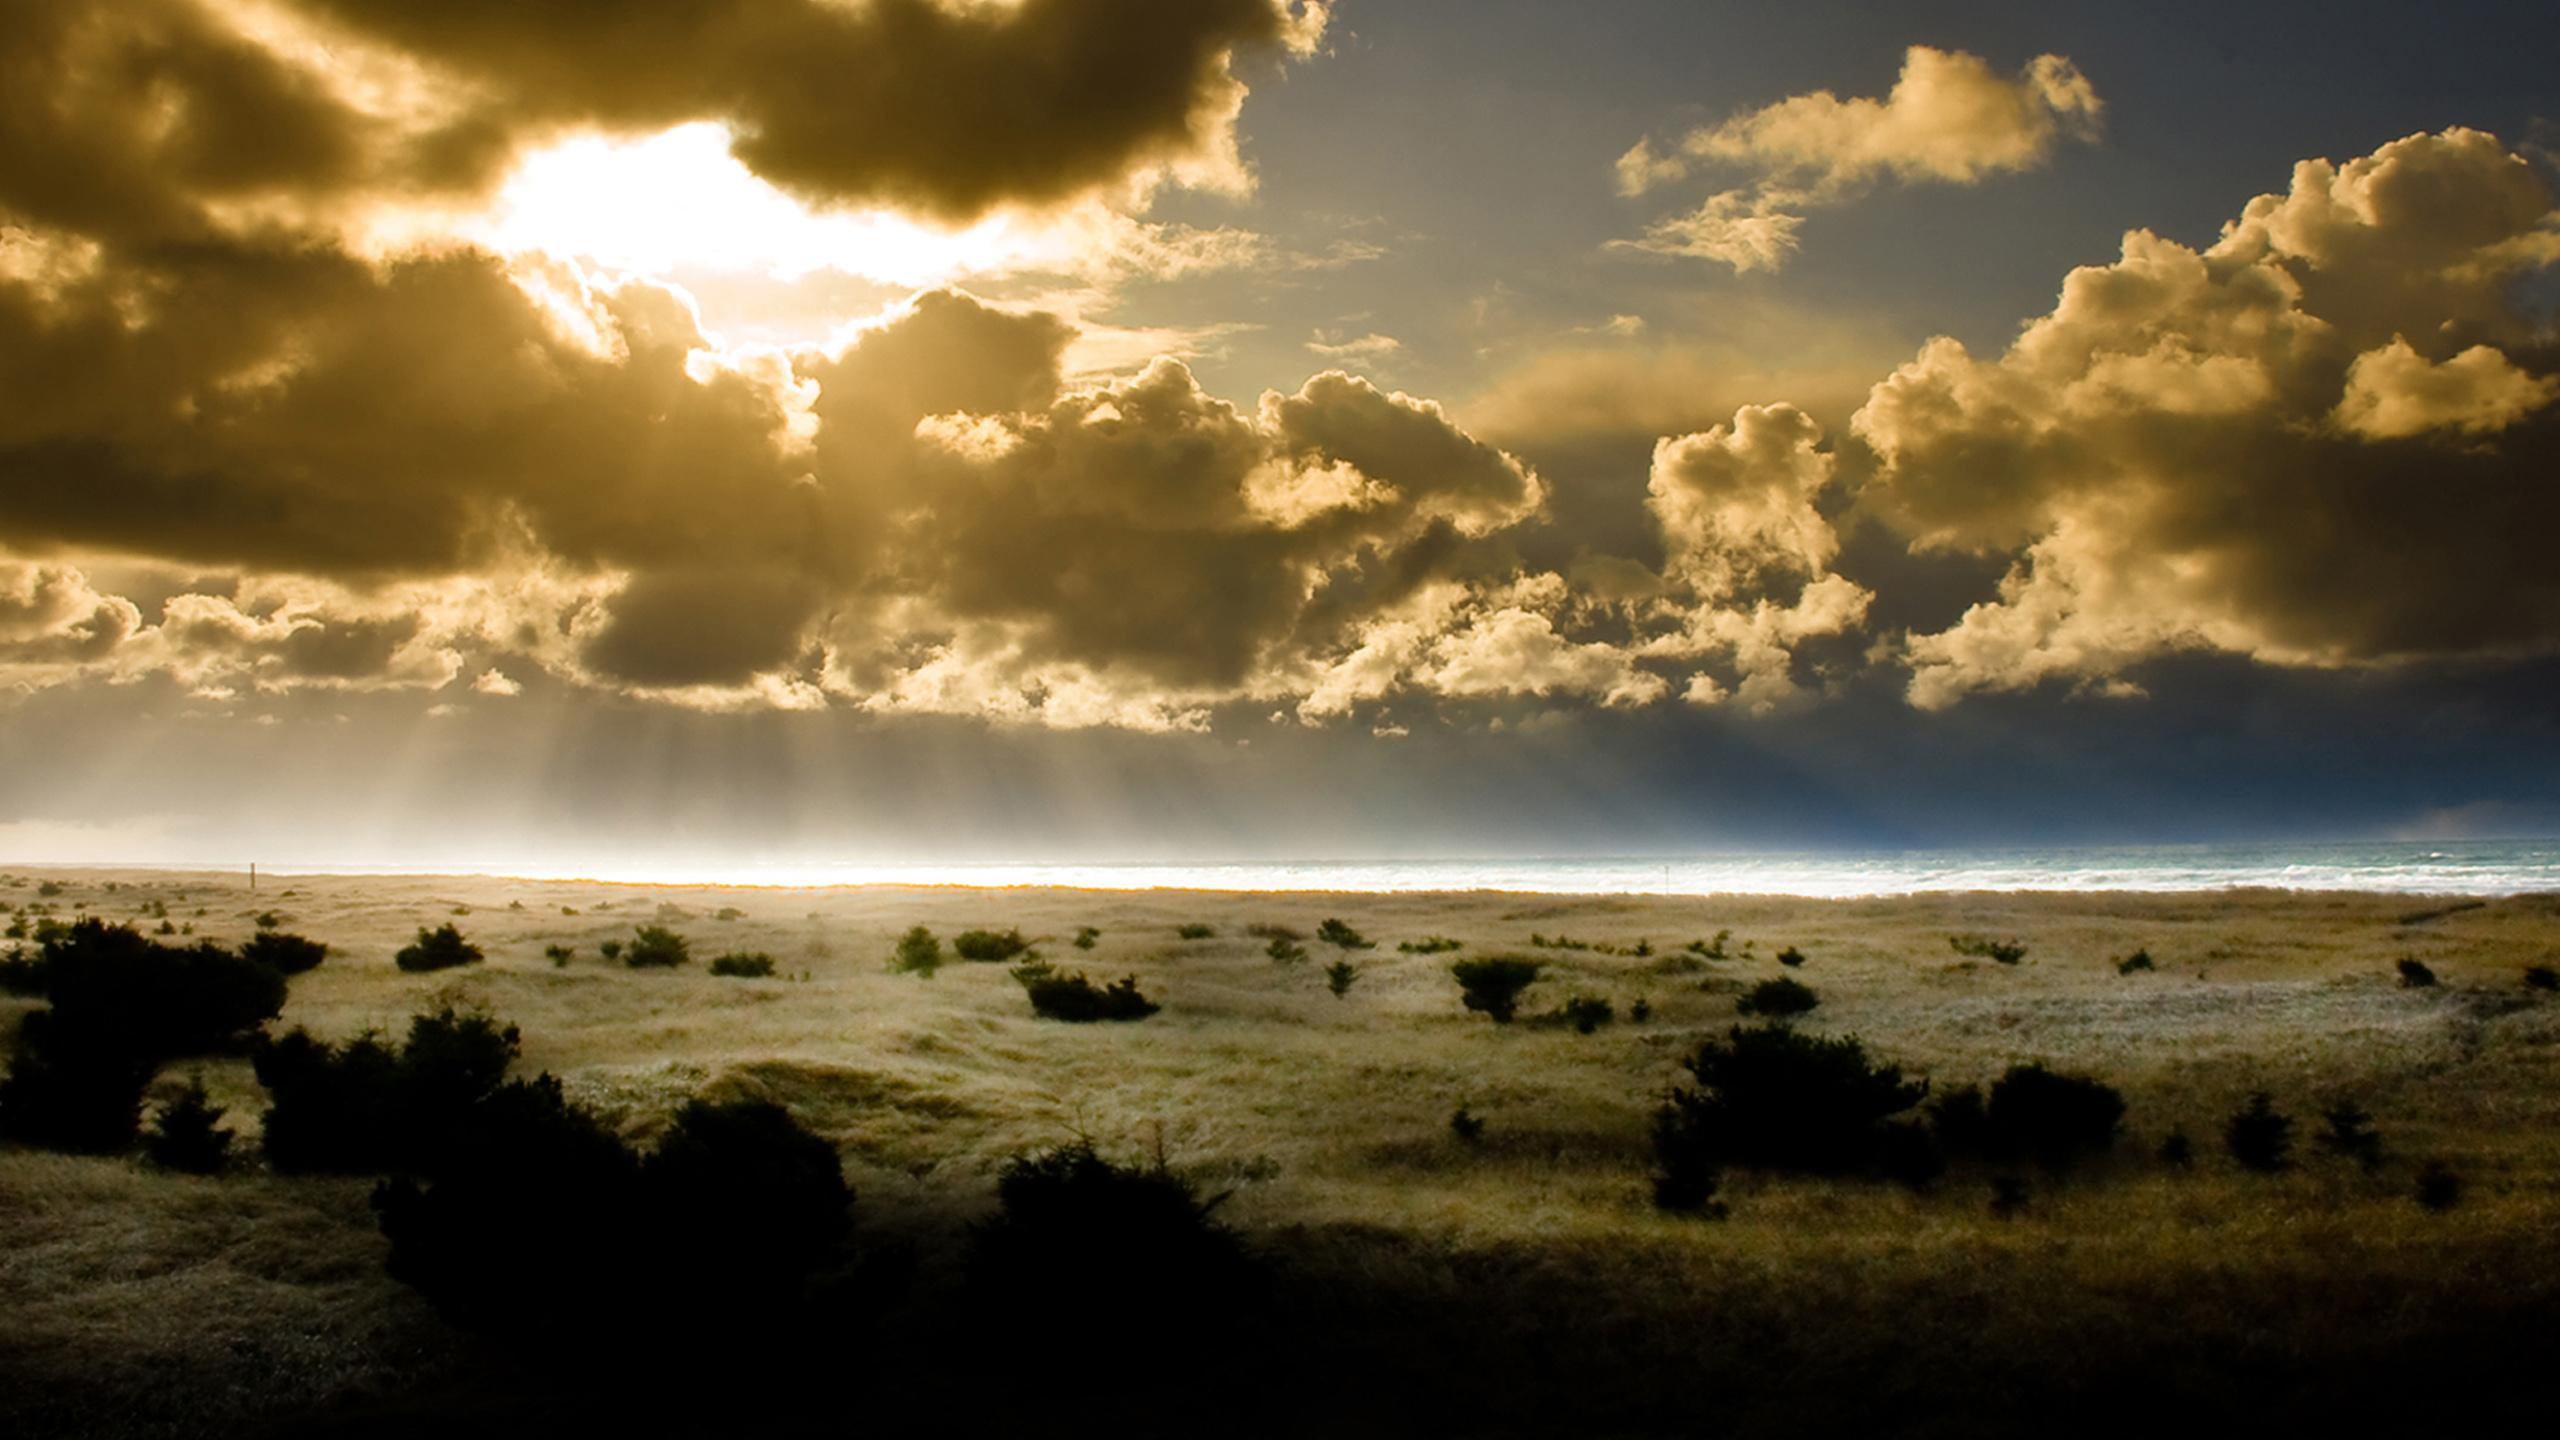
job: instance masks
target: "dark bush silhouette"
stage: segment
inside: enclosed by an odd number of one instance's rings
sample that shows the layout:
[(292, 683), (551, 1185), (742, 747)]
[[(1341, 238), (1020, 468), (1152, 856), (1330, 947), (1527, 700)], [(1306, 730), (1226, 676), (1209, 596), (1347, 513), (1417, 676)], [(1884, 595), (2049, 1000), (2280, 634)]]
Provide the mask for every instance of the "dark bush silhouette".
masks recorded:
[(1374, 943), (1348, 924), (1336, 918), (1327, 918), (1318, 927), (1316, 934), (1318, 940), (1342, 950), (1364, 950), (1374, 948)]
[(0, 1136), (37, 1146), (87, 1153), (113, 1153), (130, 1148), (137, 1134), (144, 1091), (162, 1064), (179, 1057), (237, 1051), (262, 1024), (280, 1013), (288, 985), (281, 973), (207, 942), (184, 948), (159, 943), (131, 929), (85, 918), (51, 933), (29, 967), (51, 1005), (26, 1016), (13, 1043), (8, 1077), (0, 1082)]
[(201, 1175), (216, 1174), (227, 1166), (233, 1135), (218, 1125), (226, 1110), (212, 1105), (200, 1079), (192, 1079), (178, 1095), (160, 1109), (144, 1139), (145, 1152), (152, 1163), (166, 1169)]
[(965, 961), (1004, 963), (1024, 954), (1031, 946), (1016, 928), (1003, 932), (974, 929), (957, 934), (951, 941), (951, 949)]
[(1338, 960), (1328, 966), (1325, 971), (1328, 988), (1336, 998), (1344, 998), (1357, 979), (1360, 973), (1359, 967), (1348, 960)]
[(2174, 1129), (2163, 1140), (2157, 1151), (2157, 1157), (2161, 1163), (2176, 1168), (2189, 1168), (2193, 1162), (2193, 1145), (2189, 1136), (2181, 1129)]
[(1217, 932), (1215, 926), (1204, 923), (1184, 923), (1176, 927), (1177, 938), (1186, 941), (1193, 941), (1214, 938)]
[(2543, 991), (2560, 990), (2560, 969), (2548, 964), (2536, 964), (2527, 967), (2523, 973), (2524, 984), (2531, 989)]
[(2292, 1142), (2292, 1120), (2274, 1109), (2271, 1096), (2265, 1091), (2255, 1092), (2246, 1104), (2227, 1119), (2224, 1130), (2226, 1148), (2237, 1164), (2256, 1173), (2273, 1173), (2289, 1167)]
[(40, 952), (31, 953), (22, 946), (13, 946), (5, 956), (0, 956), (0, 992), (24, 998), (40, 998), (45, 992), (45, 967)]
[(775, 973), (775, 961), (770, 955), (760, 952), (734, 952), (714, 958), (709, 967), (709, 973), (715, 976), (734, 978), (771, 978)]
[(661, 925), (650, 924), (635, 927), (634, 936), (624, 949), (624, 962), (628, 968), (676, 968), (691, 962), (690, 943), (684, 936)]
[(1040, 1155), (1014, 1158), (997, 1181), (1001, 1212), (973, 1233), (968, 1272), (983, 1313), (1003, 1315), (1042, 1337), (1042, 1344), (1106, 1347), (1115, 1355), (1136, 1340), (1154, 1344), (1207, 1344), (1215, 1327), (1238, 1318), (1260, 1297), (1261, 1279), (1234, 1236), (1211, 1217), (1225, 1195), (1201, 1199), (1194, 1187), (1159, 1162), (1146, 1166), (1121, 1166), (1102, 1158), (1089, 1143), (1079, 1142)]
[(1629, 1006), (1628, 1017), (1630, 1022), (1641, 1025), (1649, 1022), (1652, 1017), (1653, 1009), (1648, 999), (1640, 997)]
[(1799, 968), (1806, 963), (1806, 956), (1796, 947), (1790, 946), (1779, 951), (1775, 957), (1780, 964), (1788, 968)]
[(1467, 1010), (1484, 1013), (1497, 1024), (1509, 1024), (1516, 1015), (1520, 994), (1536, 981), (1543, 967), (1541, 962), (1514, 957), (1488, 957), (1455, 962), (1450, 971), (1462, 989), (1462, 1003)]
[(2030, 1192), (2026, 1181), (2022, 1176), (2004, 1175), (1993, 1178), (1990, 1211), (1995, 1218), (2003, 1220), (2014, 1219), (2026, 1210)]
[(623, 948), (622, 942), (617, 939), (609, 939), (599, 943), (598, 950), (601, 957), (609, 963), (620, 958)]
[(2141, 972), (2147, 972), (2155, 970), (2155, 964), (2146, 949), (2138, 949), (2130, 955), (2117, 962), (2116, 968), (2119, 975), (2128, 976)]
[(1805, 1036), (1781, 1026), (1735, 1027), (1724, 1041), (1708, 1041), (1683, 1064), (1696, 1083), (1672, 1088), (1657, 1114), (1654, 1135), (1658, 1173), (1685, 1182), (1732, 1164), (1820, 1174), (1846, 1174), (1879, 1168), (1889, 1122), (1920, 1103), (1927, 1090), (1926, 1082), (1905, 1082), (1898, 1066), (1872, 1064), (1856, 1038), (1823, 1039)]
[(1791, 978), (1782, 976), (1758, 982), (1737, 1001), (1737, 1013), (1748, 1016), (1789, 1017), (1809, 1012), (1819, 1006), (1818, 996), (1811, 988)]
[(2320, 1148), (2339, 1157), (2351, 1160), (2368, 1171), (2379, 1168), (2383, 1158), (2380, 1134), (2372, 1127), (2370, 1114), (2352, 1100), (2343, 1100), (2323, 1111), (2325, 1127), (2316, 1139)]
[(299, 1029), (257, 1047), (252, 1056), (255, 1074), (272, 1099), (264, 1120), (262, 1147), (271, 1165), (283, 1172), (381, 1173), (426, 1171), (448, 1152), (473, 1107), (498, 1089), (519, 1048), (519, 1032), (492, 1017), (447, 1009), (413, 1018), (404, 1044), (396, 1051), (381, 1036), (368, 1034), (339, 1045), (326, 1044)]
[(918, 925), (903, 934), (897, 944), (889, 967), (896, 972), (922, 975), (928, 978), (936, 972), (942, 962), (941, 942), (928, 928)]
[(42, 1009), (25, 1016), (13, 1045), (8, 1075), (0, 1081), (0, 1138), (36, 1147), (80, 1153), (110, 1154), (131, 1148), (139, 1125), (144, 1093), (158, 1067), (156, 1059), (132, 1049), (115, 1033), (99, 1034), (65, 1026), (56, 1012)]
[(385, 1179), (371, 1198), (381, 1231), (391, 1244), (386, 1266), (394, 1278), (418, 1290), (450, 1322), (475, 1330), (537, 1334), (572, 1344), (604, 1326), (621, 1335), (650, 1314), (648, 1235), (638, 1196), (639, 1160), (591, 1115), (567, 1104), (557, 1081), (547, 1075), (498, 1087), (463, 1109), (433, 1164)]
[(2401, 986), (2405, 988), (2430, 988), (2436, 986), (2438, 982), (2435, 972), (2423, 962), (2413, 957), (2404, 957), (2394, 962)]
[(554, 943), (546, 945), (544, 955), (555, 968), (566, 968), (575, 955), (574, 947), (565, 944)]
[(480, 948), (466, 940), (455, 926), (448, 922), (431, 931), (422, 927), (415, 942), (395, 953), (395, 963), (400, 970), (411, 972), (429, 972), (479, 963), (484, 957)]
[(2431, 1159), (2420, 1169), (2412, 1196), (2421, 1207), (2440, 1213), (2456, 1208), (2462, 1198), (2463, 1186), (2458, 1174), (2439, 1159)]
[(1308, 958), (1308, 952), (1304, 945), (1285, 937), (1274, 936), (1270, 941), (1265, 952), (1273, 962), (1281, 964), (1295, 964)]
[(329, 948), (326, 944), (297, 935), (269, 929), (254, 936), (239, 948), (244, 959), (265, 965), (286, 976), (303, 974), (318, 967), (326, 958)]
[(1723, 1168), (1719, 1154), (1712, 1145), (1699, 1143), (1697, 1137), (1684, 1129), (1684, 1118), (1669, 1105), (1656, 1113), (1654, 1131), (1657, 1166), (1652, 1182), (1652, 1199), (1657, 1209), (1715, 1219), (1725, 1218), (1729, 1208), (1716, 1198), (1722, 1184)]
[(752, 1099), (715, 1105), (698, 1100), (685, 1105), (640, 1170), (652, 1216), (652, 1240), (666, 1245), (665, 1264), (652, 1283), (683, 1298), (682, 1311), (757, 1314), (799, 1301), (810, 1277), (843, 1261), (852, 1195), (834, 1147), (802, 1128), (782, 1106)]
[(1433, 935), (1420, 940), (1399, 942), (1397, 948), (1401, 953), (1419, 955), (1453, 952), (1463, 948), (1463, 942), (1455, 939)]
[[(2057, 1172), (2113, 1148), (2125, 1107), (2120, 1093), (2100, 1081), (2056, 1073), (2038, 1064), (2012, 1066), (1992, 1087), (1983, 1112), (1977, 1152), (1983, 1158), (2000, 1162), (2024, 1160)], [(1963, 1153), (1957, 1142), (1941, 1130), (1941, 1139), (1953, 1153)]]
[(1044, 1018), (1080, 1023), (1141, 1020), (1159, 1011), (1160, 1006), (1148, 1000), (1139, 992), (1134, 974), (1097, 988), (1082, 973), (1058, 971), (1042, 963), (1017, 968), (1012, 974), (1024, 987), (1035, 1013)]
[(1481, 1140), (1485, 1127), (1484, 1121), (1473, 1114), (1468, 1107), (1461, 1105), (1454, 1110), (1450, 1116), (1449, 1125), (1452, 1135), (1462, 1143), (1473, 1145)]
[(1581, 1034), (1588, 1035), (1605, 1025), (1613, 1023), (1615, 1016), (1614, 1006), (1607, 999), (1577, 994), (1563, 1003), (1558, 1016)]
[(83, 918), (46, 943), (41, 959), (46, 995), (59, 1022), (85, 1042), (111, 1043), (156, 1062), (183, 1056), (235, 1052), (250, 1034), (280, 1013), (288, 988), (280, 973), (206, 941), (184, 948), (159, 943), (131, 929)]
[(1998, 940), (1990, 937), (1975, 935), (1950, 936), (1950, 946), (1956, 953), (1993, 960), (2004, 965), (2016, 965), (2025, 957), (2026, 947), (2020, 942)]
[(1077, 949), (1088, 950), (1094, 949), (1102, 933), (1097, 928), (1089, 926), (1080, 926), (1072, 942)]

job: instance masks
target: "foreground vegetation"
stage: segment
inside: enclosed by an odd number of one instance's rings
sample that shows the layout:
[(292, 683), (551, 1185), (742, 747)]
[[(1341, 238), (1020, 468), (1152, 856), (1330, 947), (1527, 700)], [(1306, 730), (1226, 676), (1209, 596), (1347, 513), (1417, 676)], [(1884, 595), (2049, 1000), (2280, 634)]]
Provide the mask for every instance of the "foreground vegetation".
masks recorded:
[[(202, 877), (61, 877), (54, 897), (0, 887), (29, 943), (6, 967), (13, 1072), (140, 1077), (73, 1157), (40, 1125), (0, 1152), (0, 1375), (12, 1433), (209, 1433), (291, 1416), (430, 1413), (478, 1427), (610, 1414), (656, 1429), (685, 1404), (841, 1413), (854, 1374), (866, 1422), (947, 1424), (954, 1385), (994, 1429), (1075, 1411), (1148, 1433), (1214, 1403), (1222, 1428), (1473, 1431), (2022, 1433), (2093, 1405), (2115, 1419), (2466, 1423), (2523, 1397), (2559, 1298), (2559, 1001), (2530, 977), (2560, 951), (2560, 907), (2527, 898), (2405, 924), (2408, 902), (2327, 897), (1954, 897), (1861, 904), (810, 892), (726, 896), (450, 881), (304, 882), (253, 898)], [(409, 971), (394, 956), (450, 925), (477, 961)], [(1144, 1024), (1055, 1024), (1035, 986), (1074, 979), (1065, 1008)], [(144, 971), (220, 1000), (164, 1015)], [(88, 1066), (61, 1036), (112, 1036), (120, 1066)], [(1274, 952), (1316, 944), (1357, 984)], [(1075, 946), (1094, 981), (1039, 958)]]

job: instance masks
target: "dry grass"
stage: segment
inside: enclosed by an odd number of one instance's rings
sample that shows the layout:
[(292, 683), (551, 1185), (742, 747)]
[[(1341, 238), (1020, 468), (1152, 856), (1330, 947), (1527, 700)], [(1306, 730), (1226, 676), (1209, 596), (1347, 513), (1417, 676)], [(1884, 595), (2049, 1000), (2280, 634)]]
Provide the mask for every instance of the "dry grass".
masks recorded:
[[(1459, 895), (1341, 896), (908, 889), (730, 890), (419, 878), (232, 878), (64, 872), (57, 905), (125, 919), (155, 899), (203, 935), (238, 941), (263, 909), (334, 948), (325, 966), (296, 980), (285, 1022), (344, 1036), (450, 1001), (484, 1008), (523, 1027), (525, 1059), (644, 1138), (690, 1095), (775, 1098), (842, 1150), (866, 1227), (934, 1235), (983, 1210), (1003, 1159), (1080, 1133), (1125, 1156), (1154, 1148), (1234, 1198), (1223, 1216), (1308, 1258), (1309, 1275), (1363, 1275), (1420, 1306), (1464, 1310), (1463, 1256), (1484, 1257), (1525, 1295), (1568, 1273), (1590, 1276), (1574, 1323), (1606, 1336), (1643, 1315), (1653, 1338), (1579, 1342), (1620, 1368), (1668, 1343), (1802, 1345), (1793, 1328), (1877, 1322), (1892, 1296), (1924, 1325), (1995, 1311), (2118, 1345), (2162, 1316), (2254, 1334), (2274, 1294), (2400, 1336), (2560, 1295), (2549, 1239), (2560, 1203), (2560, 1000), (2525, 991), (2522, 969), (2560, 954), (2560, 902), (2533, 896), (2464, 908), (2400, 896), (1944, 895), (1864, 901)], [(131, 1164), (0, 1153), (0, 1360), (18, 1374), (81, 1373), (80, 1395), (117, 1397), (124, 1430), (151, 1431), (175, 1384), (251, 1387), (195, 1414), (271, 1413), (379, 1389), (452, 1344), (385, 1278), (360, 1185), (154, 1176)], [(1985, 1079), (2024, 1060), (2104, 1077), (2127, 1094), (2129, 1142), (2110, 1169), (2034, 1195), (2024, 1219), (1991, 1221), (1978, 1179), (1917, 1196), (1884, 1187), (1736, 1177), (1723, 1225), (1667, 1220), (1646, 1204), (1649, 1100), (1790, 944), (1822, 1003), (1806, 1020), (1946, 1084)], [(919, 922), (941, 932), (1019, 926), (1047, 956), (1101, 979), (1134, 972), (1164, 1013), (1134, 1026), (1039, 1022), (1002, 966), (951, 961), (931, 980), (887, 972), (895, 937)], [(2239, 1175), (2219, 1153), (2220, 1118), (2251, 1089), (2270, 1088), (2309, 1132), (2321, 1103), (2352, 1095), (2374, 1113), (2394, 1159), (2378, 1176), (2324, 1163), (2272, 1181)], [(630, 970), (597, 954), (640, 923), (668, 923), (706, 954), (768, 951), (780, 979)], [(1273, 964), (1253, 922), (1309, 931), (1332, 915), (1380, 942), (1347, 1000), (1327, 994), (1320, 966)], [(1461, 1011), (1449, 962), (1503, 951), (1535, 954), (1549, 967), (1510, 1028)], [(452, 919), (490, 958), (470, 971), (404, 976), (389, 957), (421, 927)], [(1652, 1005), (1653, 1019), (1585, 1035), (1524, 1022), (1575, 992)], [(2445, 1157), (2467, 1181), (2467, 1204), (2440, 1218), (2406, 1198), (2416, 1160)], [(204, 1078), (240, 1124), (261, 1104), (244, 1063), (212, 1062)], [(2168, 1173), (2145, 1158), (2174, 1124), (2197, 1142), (2196, 1172)], [(1953, 953), (1958, 933), (2023, 941), (2016, 967)], [(1529, 949), (1532, 930), (1576, 938), (1652, 956)], [(2408, 954), (2437, 970), (2439, 989), (2402, 990), (2391, 967)], [(1454, 1141), (1446, 1118), (1462, 1102), (1489, 1123), (1481, 1146)], [(1687, 962), (1680, 947), (1728, 928), (1730, 960)], [(1454, 955), (1399, 955), (1399, 939), (1459, 937)], [(2141, 947), (2158, 971), (2120, 977), (2112, 961)], [(1198, 920), (1218, 937), (1181, 942), (1175, 926)], [(1066, 943), (1085, 924), (1103, 932), (1090, 952)]]

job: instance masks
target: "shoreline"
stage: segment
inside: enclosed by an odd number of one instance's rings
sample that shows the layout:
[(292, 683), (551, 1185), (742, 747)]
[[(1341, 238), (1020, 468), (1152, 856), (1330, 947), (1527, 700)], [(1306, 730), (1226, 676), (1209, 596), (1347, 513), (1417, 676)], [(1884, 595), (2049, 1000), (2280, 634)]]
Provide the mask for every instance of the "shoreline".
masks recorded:
[[(569, 886), (664, 892), (842, 895), (905, 893), (1139, 897), (1310, 898), (1335, 897), (1394, 900), (1532, 898), (1602, 902), (1614, 901), (1807, 903), (2092, 896), (2136, 900), (2357, 898), (2497, 902), (2560, 896), (2560, 878), (2549, 884), (2506, 889), (2244, 882), (2151, 886), (2128, 884), (1928, 884), (1889, 889), (1830, 891), (1795, 889), (1581, 889), (1507, 885), (1399, 886), (1270, 885), (1232, 886), (1180, 883), (1109, 885), (1058, 881), (870, 878), (822, 881), (581, 876), (488, 869), (298, 868), (258, 868), (254, 884), (442, 881), (456, 884)], [(244, 867), (0, 861), (0, 874), (40, 880), (54, 874), (123, 885), (229, 880), (251, 887), (251, 873)]]

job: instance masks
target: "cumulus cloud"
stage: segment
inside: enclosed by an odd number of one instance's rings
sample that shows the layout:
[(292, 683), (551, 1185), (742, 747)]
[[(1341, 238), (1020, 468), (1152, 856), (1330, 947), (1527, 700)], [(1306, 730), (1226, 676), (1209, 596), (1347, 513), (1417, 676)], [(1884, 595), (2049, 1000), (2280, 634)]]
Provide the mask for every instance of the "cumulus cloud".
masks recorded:
[(2560, 633), (2560, 583), (2548, 546), (2560, 529), (2560, 495), (2548, 482), (2560, 445), (2549, 402), (2560, 389), (2560, 357), (2514, 295), (2516, 277), (2560, 260), (2560, 222), (2548, 184), (2491, 136), (2461, 129), (2404, 138), (2348, 163), (2304, 162), (2286, 193), (2260, 196), (2203, 251), (2134, 231), (2114, 263), (2072, 271), (2057, 303), (1998, 358), (1977, 358), (1953, 340), (1935, 340), (1875, 389), (1853, 425), (1881, 462), (1866, 501), (1925, 546), (2015, 555), (2000, 592), (1944, 631), (1912, 638), (1912, 699), (1925, 707), (2055, 679), (2122, 691), (2139, 660), (2184, 648), (2225, 651), (2276, 664), (2333, 666), (2547, 651)]
[(1883, 183), (1974, 184), (1991, 176), (2040, 167), (2064, 140), (2094, 138), (2103, 107), (2093, 85), (2067, 58), (2040, 54), (2013, 77), (2004, 77), (1978, 56), (1914, 45), (1907, 50), (1897, 81), (1885, 98), (1841, 98), (1827, 90), (1793, 97), (1688, 133), (1666, 148), (1643, 139), (1616, 162), (1619, 190), (1632, 198), (1705, 172), (1746, 173), (1749, 184), (1715, 192), (1695, 209), (1656, 221), (1625, 248), (1716, 261), (1741, 272), (1778, 270), (1793, 255), (1809, 208), (1839, 204)]

